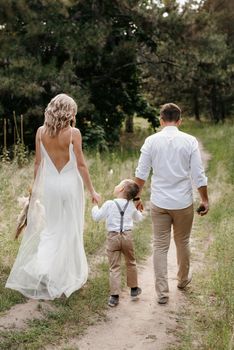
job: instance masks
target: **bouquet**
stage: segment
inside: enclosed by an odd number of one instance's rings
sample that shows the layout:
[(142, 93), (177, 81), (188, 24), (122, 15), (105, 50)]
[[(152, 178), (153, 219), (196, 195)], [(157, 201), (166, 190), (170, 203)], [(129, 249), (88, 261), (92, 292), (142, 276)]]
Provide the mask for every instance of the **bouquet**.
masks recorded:
[(27, 225), (27, 217), (29, 206), (31, 195), (31, 188), (29, 191), (29, 196), (27, 197), (23, 197), (18, 199), (19, 203), (20, 201), (22, 205), (23, 203), (23, 208), (20, 213), (17, 219), (17, 224), (15, 234), (15, 240), (18, 239), (19, 235), (21, 234), (23, 230)]

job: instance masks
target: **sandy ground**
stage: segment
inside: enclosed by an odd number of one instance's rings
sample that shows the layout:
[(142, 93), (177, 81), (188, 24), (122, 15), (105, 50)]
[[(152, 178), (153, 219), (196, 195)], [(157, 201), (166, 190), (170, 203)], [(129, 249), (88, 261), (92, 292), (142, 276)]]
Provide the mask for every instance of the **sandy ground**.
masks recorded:
[(42, 319), (45, 313), (49, 311), (54, 311), (52, 306), (49, 302), (43, 301), (33, 300), (29, 299), (26, 303), (22, 304), (16, 304), (2, 316), (0, 318), (0, 330), (19, 329), (23, 329), (27, 328), (27, 324), (29, 320), (36, 319)]
[[(119, 306), (108, 310), (106, 320), (96, 325), (89, 327), (84, 336), (80, 339), (74, 339), (69, 342), (68, 346), (74, 349), (87, 350), (126, 350), (130, 349), (139, 350), (158, 350), (165, 349), (168, 345), (177, 342), (174, 333), (177, 326), (178, 318), (177, 314), (178, 308), (184, 305), (185, 299), (184, 293), (177, 289), (176, 272), (176, 264), (175, 247), (172, 239), (168, 258), (170, 297), (168, 305), (158, 305), (154, 287), (153, 267), (152, 256), (148, 259), (144, 265), (139, 267), (139, 286), (141, 286), (143, 291), (138, 301), (131, 301), (129, 294), (129, 290), (126, 290), (122, 293)], [(62, 345), (60, 349), (64, 349)]]

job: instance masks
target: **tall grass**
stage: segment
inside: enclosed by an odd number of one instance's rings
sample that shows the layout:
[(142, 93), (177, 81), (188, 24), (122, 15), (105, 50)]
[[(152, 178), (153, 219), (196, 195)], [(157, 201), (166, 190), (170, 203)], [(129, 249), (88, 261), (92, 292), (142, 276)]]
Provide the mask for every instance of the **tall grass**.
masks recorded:
[(191, 303), (187, 315), (190, 318), (182, 321), (182, 330), (180, 334), (182, 338), (182, 343), (179, 349), (228, 350), (234, 349), (234, 239), (233, 235), (234, 219), (234, 203), (233, 199), (234, 169), (234, 159), (233, 155), (234, 145), (234, 125), (196, 126), (190, 124), (186, 126), (186, 131), (193, 133), (200, 138), (206, 148), (210, 153), (212, 158), (209, 163), (208, 175), (209, 179), (209, 189), (211, 205), (210, 211), (202, 224), (202, 221), (198, 224), (199, 238), (203, 243), (202, 251), (204, 252), (209, 237), (210, 244), (208, 244), (209, 248), (205, 251), (204, 266), (203, 270), (196, 276), (193, 286), (193, 290), (189, 297)]
[[(102, 311), (105, 307), (109, 291), (108, 278), (108, 267), (105, 252), (106, 231), (104, 222), (96, 223), (91, 219), (91, 210), (92, 204), (87, 193), (86, 198), (85, 227), (84, 234), (85, 247), (91, 272), (88, 282), (81, 290), (75, 293), (68, 299), (59, 299), (52, 302), (53, 311), (42, 311), (44, 319), (30, 321), (27, 328), (23, 330), (0, 331), (0, 349), (42, 349), (46, 343), (56, 343), (61, 339), (78, 335), (91, 323), (104, 315)], [(33, 168), (33, 159), (22, 169), (15, 162), (8, 164), (0, 163), (0, 262), (0, 311), (5, 311), (15, 304), (27, 301), (20, 293), (3, 288), (18, 250), (19, 242), (13, 241), (12, 236), (15, 226), (16, 219), (19, 209), (16, 198), (23, 195), (27, 195), (27, 189), (32, 184)], [(139, 148), (148, 132), (146, 128), (136, 131), (133, 141), (123, 134), (122, 138), (128, 146), (117, 149), (104, 153), (93, 152), (86, 155), (92, 180), (97, 191), (101, 193), (103, 201), (113, 198), (113, 188), (124, 178), (133, 178), (139, 154)], [(149, 245), (151, 234), (150, 218), (147, 218), (135, 228), (134, 233), (137, 260), (143, 258), (149, 251)], [(40, 301), (37, 305), (40, 309)]]
[(28, 194), (28, 190), (33, 174), (32, 164), (20, 170), (15, 162), (9, 164), (2, 162), (0, 169), (0, 311), (7, 309), (16, 303), (24, 301), (24, 297), (20, 294), (4, 288), (5, 282), (16, 255), (18, 248), (18, 243), (13, 240), (14, 231), (16, 226), (16, 222), (17, 214), (20, 209), (18, 206), (17, 197), (21, 196), (25, 196)]

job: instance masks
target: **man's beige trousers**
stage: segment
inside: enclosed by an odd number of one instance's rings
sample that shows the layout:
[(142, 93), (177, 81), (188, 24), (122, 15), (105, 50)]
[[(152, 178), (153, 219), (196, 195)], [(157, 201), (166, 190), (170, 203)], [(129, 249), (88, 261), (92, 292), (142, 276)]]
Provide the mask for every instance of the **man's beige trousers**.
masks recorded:
[(109, 267), (110, 275), (109, 273), (110, 285), (110, 295), (116, 295), (120, 294), (121, 288), (121, 254), (123, 253), (125, 260), (127, 272), (127, 283), (128, 287), (133, 288), (138, 286), (137, 276), (136, 259), (135, 261), (132, 233), (131, 231), (126, 231), (122, 233), (112, 232), (108, 232), (107, 247), (107, 253), (109, 261)]
[(190, 251), (189, 242), (193, 219), (194, 214), (193, 205), (190, 206), (184, 209), (172, 210), (163, 209), (156, 206), (151, 203), (151, 212), (154, 236), (154, 260), (155, 282), (156, 291), (159, 298), (166, 296), (169, 291), (168, 285), (167, 268), (167, 255), (170, 243), (171, 235), (171, 227), (173, 227), (174, 240), (176, 245), (178, 270), (177, 278), (179, 283), (187, 281), (189, 272), (190, 262)]

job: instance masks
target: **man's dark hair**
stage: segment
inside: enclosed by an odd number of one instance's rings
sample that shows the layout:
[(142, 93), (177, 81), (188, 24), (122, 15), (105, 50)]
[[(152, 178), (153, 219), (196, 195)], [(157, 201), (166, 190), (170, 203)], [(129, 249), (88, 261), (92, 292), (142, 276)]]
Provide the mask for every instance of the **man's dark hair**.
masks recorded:
[(128, 179), (124, 181), (124, 193), (126, 197), (127, 200), (131, 200), (135, 198), (139, 192), (139, 187), (135, 181), (129, 179), (128, 181)]
[(176, 104), (172, 103), (167, 103), (162, 106), (160, 110), (160, 115), (163, 120), (163, 121), (168, 122), (177, 122), (181, 117), (181, 110)]

